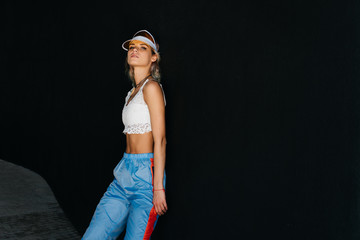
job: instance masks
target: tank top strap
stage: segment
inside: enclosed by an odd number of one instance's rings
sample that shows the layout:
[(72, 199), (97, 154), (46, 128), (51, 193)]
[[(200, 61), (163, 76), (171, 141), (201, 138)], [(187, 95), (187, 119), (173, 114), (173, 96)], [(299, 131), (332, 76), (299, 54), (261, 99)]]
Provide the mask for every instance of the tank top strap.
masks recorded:
[(141, 91), (142, 92), (144, 87), (149, 80), (149, 79), (150, 78), (146, 79), (144, 83), (142, 85), (139, 91)]

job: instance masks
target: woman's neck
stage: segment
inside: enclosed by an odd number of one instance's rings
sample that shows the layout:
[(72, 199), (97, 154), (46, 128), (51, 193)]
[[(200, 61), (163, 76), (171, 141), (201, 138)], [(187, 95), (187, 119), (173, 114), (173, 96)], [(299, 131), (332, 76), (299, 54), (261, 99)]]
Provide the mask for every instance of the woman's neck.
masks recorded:
[(150, 75), (150, 72), (148, 68), (144, 69), (146, 68), (134, 68), (134, 79), (136, 84), (137, 84), (143, 80), (145, 80), (143, 79)]

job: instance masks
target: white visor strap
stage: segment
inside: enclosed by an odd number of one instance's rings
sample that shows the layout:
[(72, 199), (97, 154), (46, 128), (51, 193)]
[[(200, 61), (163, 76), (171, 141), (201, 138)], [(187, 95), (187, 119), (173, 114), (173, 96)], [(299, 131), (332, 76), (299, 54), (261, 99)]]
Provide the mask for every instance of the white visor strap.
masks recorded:
[[(131, 42), (131, 41), (138, 40), (143, 42), (147, 44), (151, 47), (157, 52), (158, 51), (156, 46), (152, 41), (147, 38), (143, 36), (137, 36), (135, 37), (130, 40), (127, 40)], [(127, 48), (126, 50), (128, 50)]]

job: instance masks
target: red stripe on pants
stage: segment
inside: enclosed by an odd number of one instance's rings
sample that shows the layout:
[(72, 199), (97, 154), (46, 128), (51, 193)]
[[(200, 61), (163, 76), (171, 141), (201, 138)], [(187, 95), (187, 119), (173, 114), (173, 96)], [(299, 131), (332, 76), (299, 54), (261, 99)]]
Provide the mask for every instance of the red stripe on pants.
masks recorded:
[(152, 158), (150, 158), (151, 163), (151, 167), (152, 181), (152, 185), (154, 185), (154, 159)]
[[(157, 219), (157, 214), (154, 207), (153, 206), (150, 212), (148, 221), (145, 232), (143, 240), (149, 240), (154, 229), (154, 226)], [(152, 158), (150, 158), (151, 164), (152, 183), (153, 186), (154, 182), (154, 170), (153, 172), (154, 166), (154, 159)]]
[(157, 214), (154, 207), (153, 207), (150, 212), (147, 226), (146, 227), (146, 228), (143, 240), (149, 240), (154, 229), (154, 225), (157, 219)]

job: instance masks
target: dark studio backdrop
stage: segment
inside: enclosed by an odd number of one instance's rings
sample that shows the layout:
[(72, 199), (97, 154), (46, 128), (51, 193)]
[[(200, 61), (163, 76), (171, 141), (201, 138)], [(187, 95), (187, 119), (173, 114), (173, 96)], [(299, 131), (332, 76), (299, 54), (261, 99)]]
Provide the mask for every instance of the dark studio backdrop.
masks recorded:
[(154, 34), (160, 45), (162, 75), (167, 101), (166, 113), (167, 135), (167, 196), (169, 212), (160, 218), (152, 239), (356, 239), (360, 238), (359, 223), (360, 167), (359, 163), (360, 51), (360, 3), (356, 1), (324, 1), (215, 1), (103, 2), (99, 3), (13, 1), (2, 4), (2, 55), (0, 121), (0, 158), (34, 170), (47, 180), (66, 214), (81, 234), (85, 231), (96, 205), (112, 179), (112, 170), (121, 158), (125, 147), (121, 114), (125, 96), (131, 85), (124, 73), (125, 52), (121, 48), (121, 43), (132, 36), (137, 30), (146, 29)]

